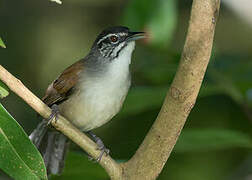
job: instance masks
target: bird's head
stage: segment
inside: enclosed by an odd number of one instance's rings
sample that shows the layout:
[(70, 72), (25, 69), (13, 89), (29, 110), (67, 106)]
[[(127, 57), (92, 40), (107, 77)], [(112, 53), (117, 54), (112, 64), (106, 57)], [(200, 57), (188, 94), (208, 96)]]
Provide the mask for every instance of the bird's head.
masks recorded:
[(129, 51), (129, 47), (131, 51), (132, 52), (134, 48), (134, 41), (138, 39), (144, 38), (144, 33), (142, 32), (133, 32), (129, 30), (129, 28), (122, 26), (114, 26), (116, 27), (111, 27), (104, 30), (99, 34), (94, 43), (92, 47), (92, 50), (99, 54), (104, 58), (112, 60), (116, 58), (125, 50)]

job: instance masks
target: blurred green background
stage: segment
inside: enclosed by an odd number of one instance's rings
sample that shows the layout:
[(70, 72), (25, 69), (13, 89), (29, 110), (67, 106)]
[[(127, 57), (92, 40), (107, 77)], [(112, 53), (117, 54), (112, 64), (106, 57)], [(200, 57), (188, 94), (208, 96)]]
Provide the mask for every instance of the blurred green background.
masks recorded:
[[(134, 30), (145, 31), (151, 36), (147, 40), (138, 42), (133, 57), (131, 66), (132, 74), (132, 87), (121, 112), (109, 123), (94, 132), (102, 138), (107, 147), (111, 150), (111, 156), (118, 161), (126, 161), (133, 155), (151, 126), (157, 115), (162, 104), (163, 99), (175, 74), (183, 47), (190, 14), (191, 0), (130, 0), (126, 1), (122, 0), (73, 0), (63, 1), (63, 6), (46, 0), (35, 1), (29, 0), (16, 1), (10, 0), (1, 0), (0, 5), (0, 36), (6, 44), (6, 49), (0, 48), (0, 63), (23, 82), (32, 92), (41, 97), (50, 82), (65, 68), (86, 55), (98, 33), (106, 27), (114, 25), (125, 25)], [(183, 180), (252, 180), (252, 174), (252, 40), (252, 25), (225, 1), (228, 4), (221, 4), (220, 16), (217, 26), (212, 56), (197, 102), (188, 119), (176, 146), (158, 179)], [(107, 175), (100, 166), (87, 160), (83, 152), (73, 145), (67, 159), (65, 173), (60, 177), (53, 177), (53, 179), (67, 180), (92, 179), (108, 179)], [(8, 97), (0, 101), (22, 126), (28, 134), (34, 129), (40, 120), (34, 111), (12, 92)], [(0, 171), (0, 179), (10, 179)]]

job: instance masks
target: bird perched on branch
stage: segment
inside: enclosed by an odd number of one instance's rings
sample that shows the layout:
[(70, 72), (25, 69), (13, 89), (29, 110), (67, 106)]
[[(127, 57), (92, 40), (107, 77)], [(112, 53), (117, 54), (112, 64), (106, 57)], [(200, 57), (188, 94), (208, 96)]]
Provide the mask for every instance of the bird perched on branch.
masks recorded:
[[(129, 67), (131, 60), (132, 53), (135, 47), (135, 40), (143, 38), (144, 32), (131, 32), (128, 27), (119, 26), (106, 28), (99, 34), (87, 56), (70, 66), (61, 73), (59, 77), (50, 84), (42, 100), (51, 108), (53, 112), (50, 118), (54, 118), (59, 113), (65, 117), (82, 131), (89, 134), (92, 139), (96, 142), (101, 152), (97, 160), (99, 162), (104, 153), (109, 153), (100, 138), (93, 134), (91, 130), (101, 126), (111, 120), (120, 110), (127, 94), (131, 83)], [(43, 120), (29, 137), (38, 148), (42, 154), (44, 159), (48, 174), (57, 174), (61, 173), (64, 166), (64, 160), (68, 143), (66, 137), (62, 134), (47, 127), (47, 121)]]

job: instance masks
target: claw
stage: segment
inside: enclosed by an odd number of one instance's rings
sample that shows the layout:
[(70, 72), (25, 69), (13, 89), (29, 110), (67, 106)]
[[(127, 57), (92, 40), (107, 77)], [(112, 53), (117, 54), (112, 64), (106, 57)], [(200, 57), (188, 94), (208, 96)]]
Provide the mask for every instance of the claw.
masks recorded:
[(99, 163), (104, 153), (107, 155), (108, 155), (109, 151), (109, 150), (105, 148), (103, 149), (102, 149), (100, 154), (97, 159), (94, 160)]
[(47, 124), (49, 126), (54, 118), (55, 118), (55, 123), (57, 123), (58, 117), (60, 112), (59, 111), (58, 105), (54, 104), (53, 104), (51, 108), (52, 112), (48, 119), (46, 120), (48, 121)]
[[(106, 156), (109, 155), (110, 150), (106, 148), (104, 144), (101, 139), (94, 134), (90, 131), (88, 133), (94, 141), (98, 146), (97, 150), (100, 150), (101, 151), (100, 154), (97, 159), (95, 159), (96, 162), (100, 162), (101, 159), (104, 153), (105, 153)], [(93, 158), (91, 157), (88, 158), (91, 160), (93, 160)]]

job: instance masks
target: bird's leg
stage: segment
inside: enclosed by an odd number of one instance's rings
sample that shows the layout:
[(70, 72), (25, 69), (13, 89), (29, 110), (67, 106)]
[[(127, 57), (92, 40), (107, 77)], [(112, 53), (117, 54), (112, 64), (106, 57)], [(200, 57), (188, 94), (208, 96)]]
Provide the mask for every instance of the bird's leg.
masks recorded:
[(92, 139), (98, 146), (98, 150), (102, 151), (101, 152), (99, 156), (96, 160), (98, 162), (100, 161), (104, 153), (107, 155), (109, 154), (109, 149), (106, 148), (102, 140), (92, 132), (90, 131), (86, 132), (89, 134)]
[(50, 125), (53, 119), (55, 118), (55, 122), (57, 122), (58, 117), (60, 113), (59, 110), (58, 105), (57, 104), (53, 104), (51, 107), (52, 112), (48, 119), (47, 118), (47, 122), (48, 120), (47, 125)]

